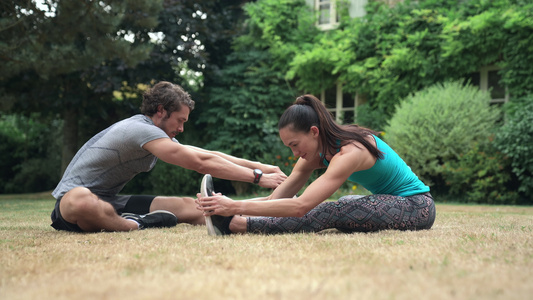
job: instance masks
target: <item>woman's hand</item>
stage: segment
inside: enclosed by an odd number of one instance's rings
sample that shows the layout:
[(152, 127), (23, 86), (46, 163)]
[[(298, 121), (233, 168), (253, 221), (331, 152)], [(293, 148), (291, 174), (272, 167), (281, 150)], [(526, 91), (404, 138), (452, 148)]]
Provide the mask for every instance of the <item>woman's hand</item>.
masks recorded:
[(237, 214), (234, 207), (235, 201), (219, 193), (217, 195), (206, 197), (202, 197), (200, 193), (198, 193), (196, 202), (197, 206), (197, 209), (203, 211), (204, 216), (218, 215), (225, 216), (232, 216)]

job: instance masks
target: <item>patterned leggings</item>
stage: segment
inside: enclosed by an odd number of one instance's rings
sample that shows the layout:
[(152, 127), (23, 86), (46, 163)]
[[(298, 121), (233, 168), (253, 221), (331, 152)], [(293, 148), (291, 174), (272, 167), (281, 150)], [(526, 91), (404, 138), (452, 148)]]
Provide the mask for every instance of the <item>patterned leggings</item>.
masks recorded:
[(321, 203), (302, 217), (247, 217), (247, 232), (269, 234), (305, 232), (318, 232), (325, 229), (334, 228), (344, 232), (370, 232), (388, 229), (409, 230), (415, 230), (430, 229), (434, 222), (436, 214), (435, 204), (430, 193), (426, 193), (405, 197), (379, 194), (366, 196), (352, 195), (343, 196), (338, 201)]

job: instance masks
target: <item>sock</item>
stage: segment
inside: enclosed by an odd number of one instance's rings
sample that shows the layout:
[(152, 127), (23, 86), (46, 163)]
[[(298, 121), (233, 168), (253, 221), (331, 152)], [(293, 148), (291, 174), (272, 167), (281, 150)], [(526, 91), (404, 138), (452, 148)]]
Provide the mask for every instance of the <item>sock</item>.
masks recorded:
[(133, 222), (136, 224), (137, 224), (138, 229), (142, 228), (141, 227), (141, 224), (133, 219), (125, 219)]

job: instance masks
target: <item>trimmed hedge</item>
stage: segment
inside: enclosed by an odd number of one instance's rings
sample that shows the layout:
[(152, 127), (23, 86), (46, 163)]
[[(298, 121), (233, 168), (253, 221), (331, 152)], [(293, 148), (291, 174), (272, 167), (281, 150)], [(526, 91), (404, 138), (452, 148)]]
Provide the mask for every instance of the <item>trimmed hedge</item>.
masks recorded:
[(499, 112), (489, 105), (490, 95), (486, 92), (481, 91), (476, 87), (465, 85), (461, 82), (447, 82), (434, 85), (404, 99), (398, 107), (388, 126), (385, 127), (386, 140), (424, 182), (438, 190), (445, 187), (445, 179), (443, 175), (443, 164), (458, 161), (461, 155), (469, 151), (477, 143), (487, 140), (499, 116)]
[(529, 204), (533, 204), (533, 110), (533, 94), (522, 99), (506, 104), (507, 115), (505, 124), (497, 131), (495, 139), (496, 147), (503, 153), (509, 157), (514, 175), (518, 178), (519, 184), (518, 190)]

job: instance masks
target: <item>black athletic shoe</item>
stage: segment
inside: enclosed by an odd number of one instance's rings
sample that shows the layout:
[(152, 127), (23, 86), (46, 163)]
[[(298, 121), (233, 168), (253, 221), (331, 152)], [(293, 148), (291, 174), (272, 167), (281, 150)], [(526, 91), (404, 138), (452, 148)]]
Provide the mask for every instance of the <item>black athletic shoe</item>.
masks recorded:
[(162, 227), (172, 227), (177, 225), (178, 221), (177, 217), (172, 213), (168, 211), (162, 210), (157, 210), (150, 213), (143, 215), (134, 214), (130, 213), (124, 213), (121, 215), (123, 218), (133, 220), (139, 223), (139, 229), (153, 228)]
[[(213, 236), (218, 235), (228, 235), (232, 233), (229, 229), (229, 225), (233, 216), (227, 217), (216, 215), (206, 216), (205, 218), (208, 234)], [(212, 196), (214, 193), (214, 189), (212, 177), (210, 174), (206, 174), (203, 178), (201, 184), (201, 195), (205, 197), (206, 196)]]
[[(230, 223), (234, 216), (230, 216), (226, 217), (227, 216), (212, 215), (211, 218), (211, 226), (212, 224), (211, 230), (208, 226), (208, 232), (211, 235), (227, 235), (232, 234), (232, 233), (229, 228)], [(209, 232), (210, 229), (213, 233)]]

